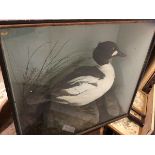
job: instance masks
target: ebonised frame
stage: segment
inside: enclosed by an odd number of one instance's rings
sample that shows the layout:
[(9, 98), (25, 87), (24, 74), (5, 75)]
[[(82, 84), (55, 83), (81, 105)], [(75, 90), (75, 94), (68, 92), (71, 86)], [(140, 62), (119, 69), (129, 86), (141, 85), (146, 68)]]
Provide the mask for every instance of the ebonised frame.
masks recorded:
[[(77, 20), (69, 19), (71, 20), (66, 19), (68, 20), (12, 20), (0, 21), (0, 29), (3, 28), (3, 29), (7, 28), (11, 28), (30, 27), (37, 27), (56, 26), (61, 26), (80, 25), (85, 25), (104, 24), (114, 24), (119, 23), (117, 24), (126, 23), (155, 23), (155, 20), (144, 20), (146, 19), (141, 20), (137, 19), (138, 20), (128, 19), (122, 19), (124, 20), (116, 19), (109, 19), (111, 20), (105, 19), (107, 20), (99, 19), (89, 19)], [(5, 60), (1, 43), (1, 39), (0, 42), (0, 64), (2, 68), (2, 72), (4, 79), (5, 84), (9, 102), (11, 105), (15, 125), (17, 134), (23, 134), (21, 129), (19, 120), (18, 115), (18, 113), (12, 91), (9, 75), (5, 61)], [(148, 51), (147, 56), (143, 65), (143, 67), (139, 76), (135, 90), (132, 98), (128, 112), (115, 118), (116, 119), (109, 120), (103, 123), (98, 124), (93, 127), (90, 128), (80, 132), (80, 133), (77, 134), (85, 134), (95, 130), (107, 124), (117, 120), (121, 118), (128, 117), (129, 115), (130, 109), (132, 108), (132, 104), (136, 94), (141, 78), (142, 78), (147, 66), (153, 48), (155, 48), (155, 33), (154, 36), (151, 42), (150, 47)]]

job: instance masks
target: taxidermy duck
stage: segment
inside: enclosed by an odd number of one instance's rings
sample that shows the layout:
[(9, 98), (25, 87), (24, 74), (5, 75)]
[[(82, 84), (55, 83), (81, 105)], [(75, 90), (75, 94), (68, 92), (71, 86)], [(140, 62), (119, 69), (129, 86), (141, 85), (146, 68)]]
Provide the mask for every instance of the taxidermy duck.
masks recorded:
[(86, 105), (94, 101), (104, 95), (112, 86), (115, 78), (115, 74), (114, 69), (112, 65), (109, 60), (112, 58), (119, 56), (123, 57), (126, 55), (120, 51), (115, 42), (107, 41), (105, 42), (99, 43), (93, 52), (93, 58), (97, 64), (96, 66), (86, 66), (80, 67), (76, 69), (68, 75), (61, 81), (55, 86), (51, 93), (52, 97), (52, 101), (62, 104), (66, 104), (74, 106), (81, 106)]

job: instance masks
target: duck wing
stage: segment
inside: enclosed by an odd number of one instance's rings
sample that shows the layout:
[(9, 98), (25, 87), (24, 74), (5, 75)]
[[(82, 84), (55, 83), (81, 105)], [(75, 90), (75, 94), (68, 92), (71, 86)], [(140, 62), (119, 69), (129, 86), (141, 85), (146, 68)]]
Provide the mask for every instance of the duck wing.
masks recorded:
[(85, 67), (81, 67), (75, 70), (64, 78), (64, 80), (60, 81), (54, 88), (52, 92), (52, 95), (55, 99), (55, 97), (64, 96), (75, 96), (80, 94), (95, 87), (97, 87), (97, 82), (99, 79), (103, 79), (105, 75), (96, 67), (86, 66)]

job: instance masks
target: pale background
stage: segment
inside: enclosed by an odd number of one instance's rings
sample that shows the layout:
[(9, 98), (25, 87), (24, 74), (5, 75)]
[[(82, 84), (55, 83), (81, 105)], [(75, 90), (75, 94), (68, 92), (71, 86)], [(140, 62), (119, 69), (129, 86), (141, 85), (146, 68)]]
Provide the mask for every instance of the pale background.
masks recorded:
[[(16, 84), (20, 84), (23, 80), (23, 75), (26, 65), (28, 57), (28, 47), (31, 54), (37, 47), (46, 42), (51, 42), (51, 45), (47, 44), (38, 50), (39, 51), (32, 60), (31, 67), (35, 67), (39, 69), (45, 58), (49, 52), (50, 46), (53, 46), (56, 41), (58, 41), (55, 51), (59, 50), (60, 46), (62, 46), (64, 42), (68, 40), (68, 42), (64, 48), (59, 58), (72, 53), (76, 55), (72, 60), (73, 61), (80, 57), (90, 57), (94, 48), (96, 47), (99, 42), (109, 41), (113, 41), (117, 43), (119, 48), (123, 52), (127, 55), (125, 58), (117, 58), (113, 61), (113, 65), (115, 70), (116, 75), (116, 79), (114, 84), (115, 88), (115, 93), (119, 100), (119, 103), (125, 113), (127, 112), (140, 74), (152, 38), (155, 26), (154, 24), (141, 23), (137, 24), (134, 23), (130, 24), (111, 24), (71, 26), (60, 26), (32, 28), (16, 28), (8, 29), (8, 35), (3, 38), (3, 46), (12, 84), (14, 91), (14, 95), (17, 102), (17, 107), (22, 103), (17, 99), (21, 96), (20, 92), (22, 92)], [(92, 65), (93, 60), (89, 65)]]

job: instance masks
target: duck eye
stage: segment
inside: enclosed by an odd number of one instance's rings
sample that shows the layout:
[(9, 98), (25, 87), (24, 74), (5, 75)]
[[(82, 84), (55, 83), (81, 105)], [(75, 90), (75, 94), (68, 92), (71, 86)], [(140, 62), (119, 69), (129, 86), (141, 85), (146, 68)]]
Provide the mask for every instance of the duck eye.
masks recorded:
[(116, 56), (118, 53), (118, 51), (114, 51), (114, 54), (113, 52), (112, 56)]

